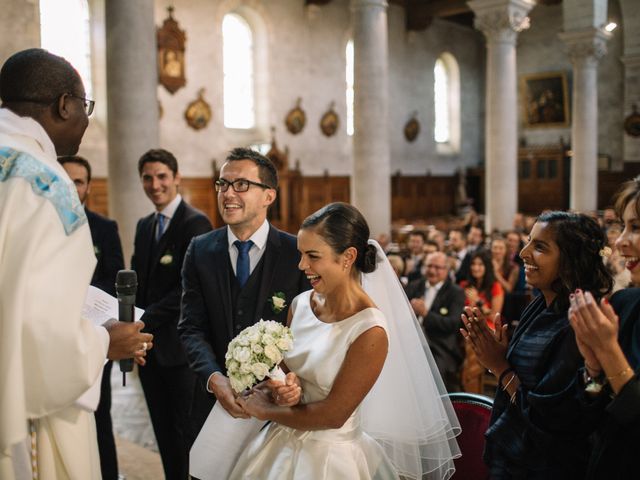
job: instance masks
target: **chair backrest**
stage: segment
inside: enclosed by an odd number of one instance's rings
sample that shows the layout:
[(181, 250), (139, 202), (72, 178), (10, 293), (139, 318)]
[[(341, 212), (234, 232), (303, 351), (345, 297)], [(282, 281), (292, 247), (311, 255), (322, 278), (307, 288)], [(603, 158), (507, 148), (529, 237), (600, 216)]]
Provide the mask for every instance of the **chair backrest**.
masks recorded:
[(459, 421), (462, 430), (457, 440), (462, 454), (461, 458), (455, 460), (456, 471), (452, 478), (454, 480), (478, 480), (489, 479), (489, 471), (482, 458), (485, 442), (484, 435), (488, 427), (493, 402), (491, 398), (476, 393), (450, 393), (449, 396)]

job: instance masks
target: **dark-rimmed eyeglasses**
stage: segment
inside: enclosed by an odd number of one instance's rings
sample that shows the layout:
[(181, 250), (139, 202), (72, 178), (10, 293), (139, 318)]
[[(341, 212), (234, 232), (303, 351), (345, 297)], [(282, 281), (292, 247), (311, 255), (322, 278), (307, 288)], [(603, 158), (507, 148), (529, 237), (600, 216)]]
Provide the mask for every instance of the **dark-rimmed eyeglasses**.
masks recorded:
[(83, 97), (71, 93), (67, 93), (68, 96), (82, 100), (84, 103), (84, 107), (86, 115), (89, 116), (91, 115), (93, 111), (95, 106), (95, 102), (94, 100)]
[[(70, 97), (79, 99), (83, 101), (84, 105), (84, 109), (87, 116), (90, 116), (94, 110), (95, 105), (95, 101), (81, 96), (70, 93), (65, 94)], [(11, 102), (20, 102), (41, 104), (46, 105), (50, 105), (57, 101), (63, 94), (53, 100), (45, 100), (26, 98), (17, 98), (8, 100), (4, 100), (8, 103)]]
[(262, 183), (256, 182), (246, 179), (241, 178), (230, 182), (224, 179), (219, 179), (214, 182), (216, 192), (226, 192), (231, 185), (233, 190), (238, 193), (244, 192), (248, 191), (251, 185), (254, 185), (266, 189), (273, 189), (273, 187)]

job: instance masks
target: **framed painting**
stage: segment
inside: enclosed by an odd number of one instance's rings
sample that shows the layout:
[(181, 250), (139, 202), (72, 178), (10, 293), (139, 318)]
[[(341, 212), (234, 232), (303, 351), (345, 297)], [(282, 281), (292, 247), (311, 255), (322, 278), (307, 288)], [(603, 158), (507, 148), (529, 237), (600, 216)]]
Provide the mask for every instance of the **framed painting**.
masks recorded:
[(524, 128), (551, 128), (566, 127), (570, 125), (567, 77), (566, 72), (552, 72), (539, 74), (525, 75), (521, 77), (520, 90), (523, 114)]

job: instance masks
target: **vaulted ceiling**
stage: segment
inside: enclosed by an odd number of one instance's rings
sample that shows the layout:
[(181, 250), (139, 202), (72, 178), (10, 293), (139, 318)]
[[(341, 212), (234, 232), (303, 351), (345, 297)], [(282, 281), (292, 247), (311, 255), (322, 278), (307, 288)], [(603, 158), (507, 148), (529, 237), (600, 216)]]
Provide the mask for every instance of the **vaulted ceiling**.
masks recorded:
[[(472, 27), (473, 25), (474, 14), (467, 4), (468, 0), (388, 0), (393, 4), (402, 5), (406, 10), (406, 26), (408, 30), (424, 30), (430, 25), (434, 18), (439, 18), (467, 26)], [(563, 0), (537, 0), (537, 4), (548, 5), (559, 4)], [(323, 5), (331, 2), (331, 0), (305, 0), (306, 4), (310, 4)]]

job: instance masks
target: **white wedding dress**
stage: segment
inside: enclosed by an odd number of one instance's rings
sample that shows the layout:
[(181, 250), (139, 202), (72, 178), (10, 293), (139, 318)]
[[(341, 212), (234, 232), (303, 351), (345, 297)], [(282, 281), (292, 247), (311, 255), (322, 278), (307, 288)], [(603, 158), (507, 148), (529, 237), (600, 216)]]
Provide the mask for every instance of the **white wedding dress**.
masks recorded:
[[(341, 428), (315, 431), (301, 431), (274, 423), (269, 424), (250, 443), (241, 455), (230, 476), (230, 480), (291, 480), (295, 479), (316, 480), (358, 479), (387, 480), (400, 478), (380, 445), (361, 429), (359, 406)], [(344, 320), (334, 323), (324, 323), (316, 317), (310, 306), (311, 290), (297, 296), (291, 328), (294, 336), (294, 349), (285, 356), (286, 366), (300, 378), (303, 394), (302, 403), (317, 402), (327, 397), (351, 344), (364, 332), (376, 326), (387, 329), (385, 317), (377, 308), (367, 308)]]

